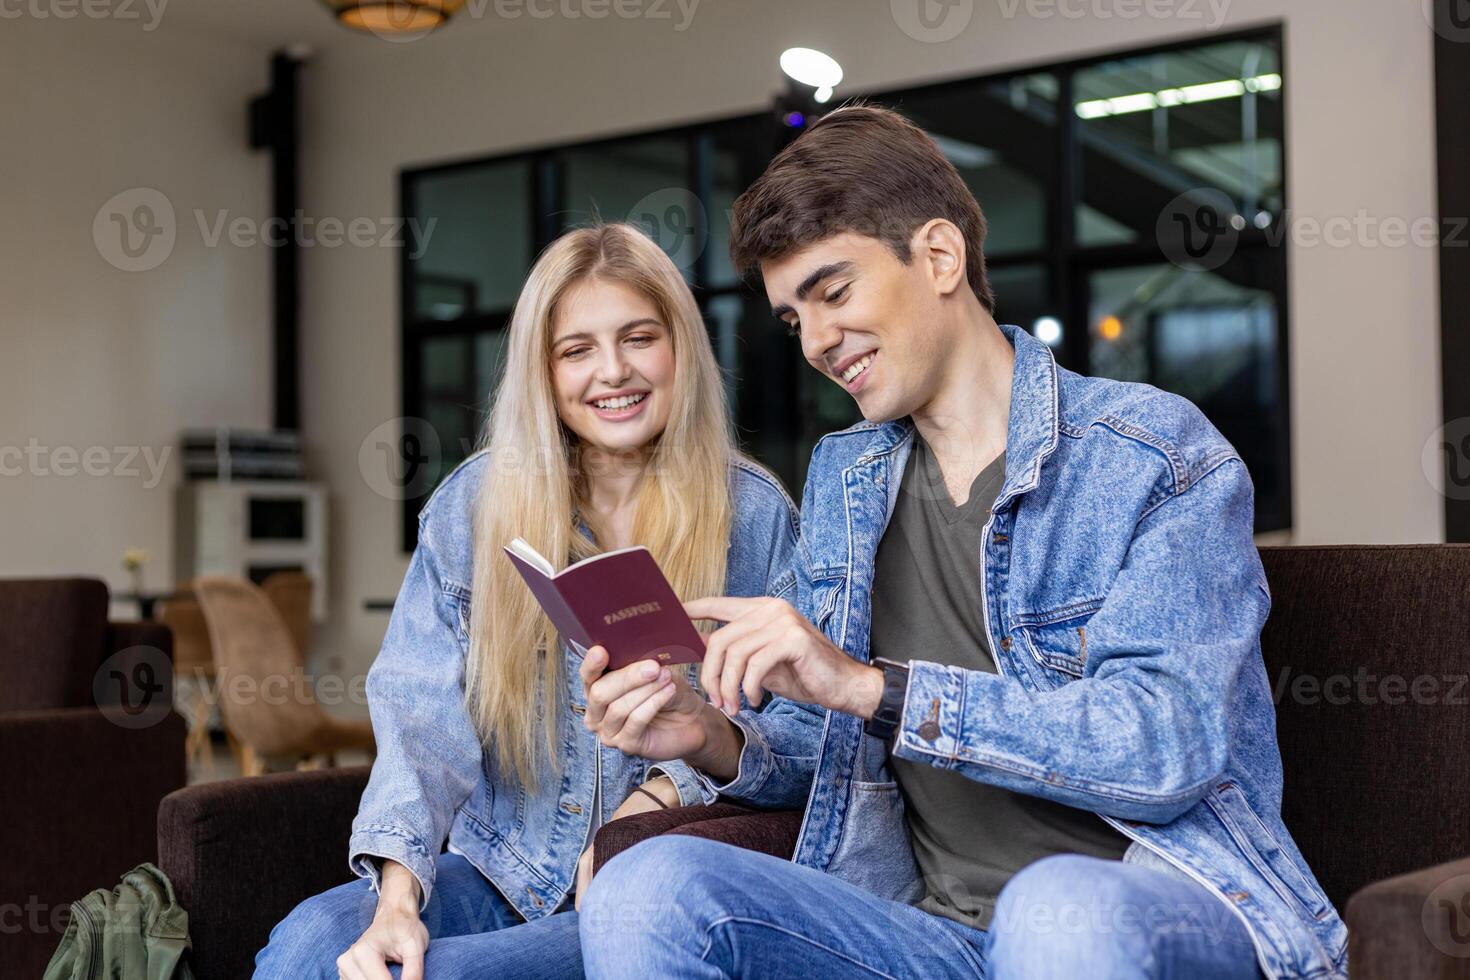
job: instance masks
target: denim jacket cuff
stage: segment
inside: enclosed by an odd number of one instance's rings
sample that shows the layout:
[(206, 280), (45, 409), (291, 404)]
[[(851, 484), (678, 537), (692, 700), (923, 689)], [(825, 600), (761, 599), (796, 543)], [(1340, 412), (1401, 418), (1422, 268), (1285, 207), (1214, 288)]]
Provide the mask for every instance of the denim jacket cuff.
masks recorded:
[(712, 782), (683, 761), (676, 760), (652, 764), (647, 770), (645, 781), (661, 776), (669, 778), (675, 786), (681, 806), (687, 806), (714, 803), (718, 795)]
[(420, 840), (392, 827), (366, 827), (353, 831), (349, 843), (349, 866), (354, 874), (368, 879), (375, 894), (381, 894), (381, 865), (372, 858), (393, 860), (409, 869), (420, 885), (420, 912), (426, 907), (435, 881), (436, 860)]
[(958, 759), (963, 745), (962, 719), (960, 710), (963, 700), (966, 672), (961, 668), (921, 661), (912, 661), (902, 714), (892, 751), (897, 758), (950, 768), (945, 763)]
[(763, 787), (774, 771), (775, 761), (772, 751), (757, 727), (749, 722), (754, 713), (745, 708), (730, 719), (743, 733), (744, 741), (739, 760), (736, 774), (732, 780), (722, 785), (709, 780), (709, 784), (716, 794), (734, 799), (755, 801)]

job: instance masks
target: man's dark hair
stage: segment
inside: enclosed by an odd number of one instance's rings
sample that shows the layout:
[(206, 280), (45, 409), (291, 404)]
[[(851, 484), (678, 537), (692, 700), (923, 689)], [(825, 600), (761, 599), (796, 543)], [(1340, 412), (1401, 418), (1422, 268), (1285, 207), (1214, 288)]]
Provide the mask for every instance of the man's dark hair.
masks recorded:
[(882, 240), (905, 265), (911, 261), (910, 241), (914, 231), (930, 219), (943, 218), (958, 226), (966, 245), (966, 272), (970, 287), (986, 310), (994, 314), (994, 297), (987, 277), (983, 248), (987, 226), (981, 208), (957, 171), (932, 138), (898, 112), (872, 105), (849, 105), (828, 113), (777, 155), (759, 178), (735, 200), (731, 221), (730, 254), (737, 271), (744, 276), (763, 261), (775, 260), (838, 233), (853, 232)]

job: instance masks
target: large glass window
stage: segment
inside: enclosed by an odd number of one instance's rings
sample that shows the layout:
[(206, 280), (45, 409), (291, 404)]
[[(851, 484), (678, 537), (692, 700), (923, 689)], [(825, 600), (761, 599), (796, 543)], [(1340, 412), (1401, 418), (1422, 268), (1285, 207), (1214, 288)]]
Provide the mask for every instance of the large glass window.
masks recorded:
[[(1272, 244), (1284, 209), (1281, 34), (1268, 29), (1028, 70), (868, 94), (870, 101), (898, 108), (931, 134), (983, 206), (989, 227), (986, 251), (999, 321), (1023, 326), (1052, 347), (1062, 365), (1086, 373), (1149, 383), (1192, 399), (1237, 447), (1255, 479), (1258, 531), (1290, 527), (1285, 252)], [(594, 219), (630, 221), (646, 229), (683, 270), (704, 315), (742, 443), (799, 494), (811, 448), (820, 436), (860, 418), (850, 397), (805, 365), (798, 346), (769, 313), (766, 296), (739, 281), (727, 255), (732, 204), (789, 137), (772, 112), (403, 173), (405, 217), (436, 224), (424, 255), (404, 258), (404, 415), (432, 426), (441, 450), (433, 483), (473, 449), (503, 360), (504, 328), (534, 255), (561, 232)], [(412, 547), (420, 496), (404, 504), (404, 546)]]

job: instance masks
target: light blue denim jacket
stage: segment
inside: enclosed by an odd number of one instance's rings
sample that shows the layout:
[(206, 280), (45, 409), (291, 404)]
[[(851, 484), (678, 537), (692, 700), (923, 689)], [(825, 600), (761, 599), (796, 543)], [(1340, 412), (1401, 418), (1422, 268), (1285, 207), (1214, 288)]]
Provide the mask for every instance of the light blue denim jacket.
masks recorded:
[[(1124, 859), (1182, 871), (1231, 907), (1251, 932), (1262, 970), (1274, 977), (1345, 977), (1346, 930), (1281, 822), (1282, 774), (1273, 705), (1258, 641), (1271, 601), (1252, 536), (1253, 488), (1240, 456), (1191, 403), (1148, 386), (1088, 378), (1057, 368), (1049, 349), (1015, 326), (1001, 328), (1016, 350), (1004, 483), (982, 538), (983, 612), (999, 674), (931, 663), (916, 649), (894, 754), (1013, 790), (1093, 811), (1133, 841)], [(729, 798), (771, 808), (807, 808), (795, 860), (892, 899), (914, 903), (923, 893), (885, 746), (864, 734), (861, 719), (777, 698), (760, 713), (736, 716), (746, 740), (735, 780), (713, 788)], [(803, 499), (796, 586), (798, 609), (855, 659), (868, 660), (874, 556), (893, 508), (915, 432), (907, 419), (879, 425), (865, 423), (822, 439), (814, 452)]]
[[(379, 885), (380, 864), (372, 858), (389, 858), (409, 868), (422, 885), (424, 905), (433, 889), (437, 856), (445, 840), (481, 871), (528, 921), (555, 911), (574, 885), (576, 865), (588, 833), (595, 788), (600, 775), (603, 822), (654, 769), (672, 777), (684, 804), (711, 800), (715, 797), (683, 762), (656, 765), (602, 746), (581, 723), (586, 704), (575, 652), (563, 647), (565, 688), (549, 707), (561, 712), (560, 772), (543, 762), (535, 794), (527, 791), (513, 772), (502, 772), (493, 752), (483, 751), (463, 698), (471, 598), (473, 506), (489, 460), (483, 452), (470, 457), (441, 483), (419, 516), (419, 540), (393, 611), (382, 648), (367, 677), (367, 690), (378, 753), (351, 832), (348, 861), (353, 871)], [(797, 512), (774, 476), (742, 459), (731, 465), (732, 518), (725, 592), (742, 596), (793, 596)]]

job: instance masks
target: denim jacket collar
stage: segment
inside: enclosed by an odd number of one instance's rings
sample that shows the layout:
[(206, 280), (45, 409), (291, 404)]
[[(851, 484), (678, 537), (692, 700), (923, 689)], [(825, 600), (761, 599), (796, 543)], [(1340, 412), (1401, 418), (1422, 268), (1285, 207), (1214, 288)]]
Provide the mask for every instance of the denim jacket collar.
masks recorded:
[[(1059, 431), (1059, 388), (1056, 362), (1050, 349), (1018, 326), (1003, 323), (998, 327), (1015, 349), (1006, 449), (1007, 456), (1005, 480), (994, 507), (1000, 509), (1013, 498), (1039, 486), (1041, 466), (1057, 447)], [(909, 417), (874, 425), (874, 439), (855, 465), (862, 468), (886, 456), (894, 477), (890, 489), (890, 511), (912, 442), (914, 424)]]

